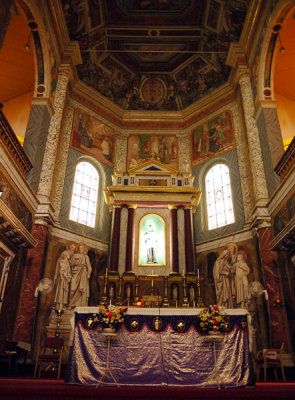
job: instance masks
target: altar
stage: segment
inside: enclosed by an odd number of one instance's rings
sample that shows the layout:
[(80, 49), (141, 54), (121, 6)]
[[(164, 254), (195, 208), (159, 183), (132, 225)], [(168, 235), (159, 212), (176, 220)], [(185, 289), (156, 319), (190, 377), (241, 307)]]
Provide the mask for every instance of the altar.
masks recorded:
[[(216, 387), (220, 385), (224, 387), (240, 387), (252, 384), (252, 374), (247, 316), (247, 311), (242, 309), (226, 310), (225, 314), (230, 317), (229, 331), (221, 334), (223, 338), (214, 343), (214, 355), (212, 342), (200, 330), (197, 316), (200, 310), (196, 309), (156, 308), (129, 308), (123, 324), (118, 331), (117, 336), (111, 338), (109, 349), (107, 338), (103, 335), (101, 326), (93, 321), (93, 315), (98, 312), (97, 307), (80, 307), (75, 309), (75, 316), (73, 321), (72, 340), (66, 374), (65, 382), (69, 384), (100, 385), (115, 385), (111, 373), (118, 385), (127, 386), (183, 386)], [(106, 374), (102, 383), (101, 378), (105, 373), (108, 355), (111, 374)], [(218, 382), (215, 376), (218, 372)]]

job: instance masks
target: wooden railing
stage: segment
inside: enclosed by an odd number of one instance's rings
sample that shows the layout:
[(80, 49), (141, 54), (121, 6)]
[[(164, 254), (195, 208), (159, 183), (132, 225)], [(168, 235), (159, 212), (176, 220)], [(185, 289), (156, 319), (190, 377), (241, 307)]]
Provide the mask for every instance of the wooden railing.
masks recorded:
[(280, 176), (281, 180), (282, 181), (291, 169), (295, 162), (295, 135), (284, 154), (278, 163), (275, 168), (275, 172)]
[(0, 105), (0, 141), (1, 143), (11, 156), (24, 177), (25, 177), (27, 173), (31, 170), (32, 166), (31, 162), (26, 155), (17, 138), (16, 135), (5, 117), (2, 111), (2, 105)]

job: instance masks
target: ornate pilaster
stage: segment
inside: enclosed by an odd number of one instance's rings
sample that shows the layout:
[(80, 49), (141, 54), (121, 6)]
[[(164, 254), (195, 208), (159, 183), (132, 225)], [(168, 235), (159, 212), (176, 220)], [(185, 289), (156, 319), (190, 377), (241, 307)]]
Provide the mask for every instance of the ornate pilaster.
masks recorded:
[(241, 182), (241, 187), (243, 199), (245, 218), (245, 224), (251, 224), (253, 205), (253, 193), (252, 186), (249, 182), (250, 177), (252, 178), (251, 170), (250, 165), (250, 161), (248, 155), (248, 148), (245, 135), (242, 128), (241, 123), (241, 116), (239, 112), (237, 103), (232, 109), (234, 128), (235, 134), (238, 159), (239, 170)]
[(110, 257), (110, 271), (114, 272), (118, 272), (119, 250), (120, 238), (120, 234), (121, 212), (121, 206), (113, 206), (113, 215), (112, 234), (111, 238)]
[(59, 167), (55, 170), (53, 187), (52, 194), (52, 205), (53, 205), (55, 221), (59, 220), (60, 209), (61, 205), (64, 186), (64, 182), (69, 149), (70, 143), (72, 123), (73, 123), (73, 115), (74, 113), (72, 108), (68, 108), (67, 111), (58, 148), (57, 159), (56, 163)]
[(38, 223), (36, 222), (32, 229), (32, 235), (37, 241), (36, 247), (28, 250), (25, 267), (24, 278), (21, 290), (18, 312), (16, 320), (14, 338), (18, 341), (28, 344), (27, 348), (29, 349), (31, 344), (35, 322), (34, 319), (37, 300), (35, 296), (35, 291), (38, 283), (41, 277), (42, 267), (48, 229), (46, 222), (38, 221)]
[(266, 206), (268, 199), (268, 190), (267, 188), (261, 149), (257, 124), (254, 115), (254, 104), (249, 72), (247, 68), (239, 67), (239, 83), (241, 90), (244, 112), (247, 134), (250, 158), (252, 170), (254, 191), (256, 206)]
[(43, 203), (47, 203), (50, 202), (50, 196), (56, 159), (56, 156), (60, 131), (66, 96), (68, 84), (70, 76), (70, 67), (69, 66), (60, 69), (57, 81), (57, 85), (53, 108), (54, 108), (54, 114), (51, 119), (48, 132), (43, 162), (37, 194), (38, 199)]
[(117, 137), (116, 135), (115, 148), (115, 158), (114, 163), (115, 171), (124, 172), (126, 171), (126, 167), (127, 149), (127, 142), (128, 138), (124, 136), (120, 135), (118, 135)]
[(181, 135), (177, 135), (178, 139), (178, 143), (179, 155), (178, 154), (179, 162), (179, 171), (182, 172), (191, 172), (191, 145), (190, 134), (186, 134), (185, 136)]

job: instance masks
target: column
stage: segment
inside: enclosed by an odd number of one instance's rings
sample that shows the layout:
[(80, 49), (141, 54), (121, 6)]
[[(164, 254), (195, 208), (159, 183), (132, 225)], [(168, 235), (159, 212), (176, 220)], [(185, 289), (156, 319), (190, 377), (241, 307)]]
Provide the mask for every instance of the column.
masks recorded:
[(70, 76), (70, 67), (67, 66), (60, 69), (57, 81), (57, 87), (53, 105), (54, 113), (50, 121), (45, 150), (43, 162), (37, 194), (38, 197), (41, 203), (50, 203), (50, 196), (56, 159), (56, 156), (60, 131), (66, 96), (68, 84)]
[(48, 228), (46, 222), (38, 219), (33, 226), (32, 231), (32, 235), (37, 241), (36, 247), (28, 250), (25, 267), (24, 277), (22, 285), (16, 322), (14, 336), (15, 340), (28, 344), (26, 349), (30, 350), (31, 343), (34, 330), (37, 299), (35, 296), (35, 290), (41, 277), (42, 268), (46, 243)]
[(125, 271), (130, 273), (132, 270), (132, 265), (134, 250), (134, 222), (136, 205), (128, 205), (128, 214), (127, 231), (126, 252), (126, 264)]
[(122, 204), (120, 223), (120, 235), (119, 252), (118, 269), (119, 275), (121, 275), (125, 272), (126, 256), (126, 248), (127, 234), (128, 214), (128, 209), (126, 204)]
[(121, 211), (121, 206), (113, 206), (113, 217), (112, 232), (111, 236), (110, 257), (110, 271), (114, 272), (118, 272), (119, 251), (120, 237), (120, 233)]
[(171, 236), (170, 241), (171, 245), (172, 273), (177, 274), (179, 273), (179, 255), (178, 244), (178, 231), (177, 210), (177, 206), (169, 206), (170, 211), (171, 231)]
[(184, 221), (185, 227), (184, 225), (185, 233), (185, 245), (186, 267), (186, 272), (189, 273), (193, 273), (195, 272), (194, 265), (194, 247), (193, 243), (192, 224), (192, 208), (190, 207), (185, 207), (184, 210)]
[(179, 206), (177, 210), (177, 221), (178, 237), (178, 241), (179, 267), (179, 271), (182, 275), (186, 270), (185, 263), (186, 262), (185, 249), (185, 245), (184, 228), (185, 224), (184, 219), (184, 211), (183, 206)]

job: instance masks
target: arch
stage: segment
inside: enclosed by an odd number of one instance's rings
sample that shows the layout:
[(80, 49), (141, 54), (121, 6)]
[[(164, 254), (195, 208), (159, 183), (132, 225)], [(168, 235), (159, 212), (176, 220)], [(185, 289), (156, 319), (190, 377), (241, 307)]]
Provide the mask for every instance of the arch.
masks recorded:
[[(47, 34), (40, 13), (32, 2), (17, 0), (13, 6), (15, 10), (8, 23), (6, 32), (4, 34), (3, 49), (0, 50), (4, 56), (9, 48), (10, 59), (15, 64), (11, 68), (11, 61), (8, 64), (6, 56), (2, 61), (2, 73), (6, 78), (3, 82), (1, 88), (2, 95), (1, 102), (4, 104), (3, 111), (12, 128), (17, 135), (21, 144), (23, 144), (30, 117), (32, 99), (49, 96), (50, 92), (47, 88), (50, 81), (50, 70), (48, 53), (49, 47), (47, 43)], [(14, 76), (18, 78), (13, 79)]]
[[(279, 129), (285, 149), (295, 134), (292, 133), (295, 120), (294, 111), (295, 101), (295, 97), (291, 93), (294, 89), (293, 77), (295, 66), (292, 71), (290, 67), (295, 64), (293, 56), (295, 52), (295, 47), (292, 40), (287, 40), (294, 37), (295, 26), (290, 30), (294, 23), (295, 1), (280, 0), (276, 5), (270, 18), (261, 51), (261, 57), (259, 66), (258, 85), (258, 98), (262, 103), (263, 107), (275, 107), (279, 125), (276, 129), (273, 121), (274, 115), (272, 113), (272, 121), (268, 115), (268, 130), (273, 131)], [(271, 142), (274, 142), (274, 137)]]
[(206, 200), (207, 222), (208, 230), (212, 230), (235, 222), (233, 206), (232, 193), (230, 175), (230, 171), (227, 165), (223, 163), (215, 163), (207, 172), (205, 176)]
[(76, 164), (70, 207), (69, 219), (75, 222), (94, 228), (96, 224), (97, 206), (99, 182), (99, 175), (97, 169), (90, 163), (86, 161), (81, 161)]

